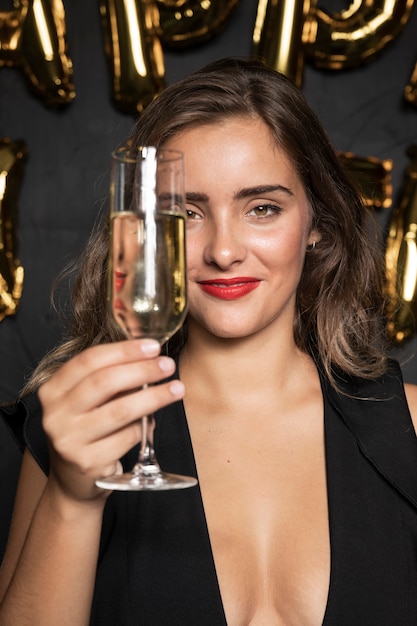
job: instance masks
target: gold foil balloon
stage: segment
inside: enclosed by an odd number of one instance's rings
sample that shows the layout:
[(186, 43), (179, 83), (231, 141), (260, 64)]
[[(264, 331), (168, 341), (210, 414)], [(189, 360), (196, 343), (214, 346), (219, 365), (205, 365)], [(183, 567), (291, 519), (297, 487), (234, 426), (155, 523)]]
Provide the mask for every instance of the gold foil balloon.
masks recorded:
[(414, 105), (417, 105), (417, 63), (416, 63), (409, 82), (406, 86), (404, 92), (404, 96), (407, 101)]
[(341, 69), (356, 66), (369, 59), (382, 49), (400, 33), (408, 21), (414, 4), (414, 0), (354, 0), (347, 9), (339, 13), (330, 14), (324, 10), (314, 5), (311, 10), (307, 20), (307, 26), (308, 40), (305, 45), (305, 51), (316, 67), (331, 69)]
[(192, 45), (208, 39), (221, 30), (232, 11), (240, 0), (155, 0), (160, 16), (160, 35), (163, 45), (179, 48)]
[(74, 87), (72, 81), (72, 63), (67, 53), (65, 18), (65, 11), (61, 0), (15, 0), (14, 5), (16, 9), (8, 11), (0, 11), (0, 66), (21, 67), (30, 80), (31, 85), (35, 92), (42, 97), (47, 105), (62, 105), (71, 102), (75, 96)]
[(301, 88), (304, 63), (304, 55), (303, 44), (306, 19), (310, 9), (310, 0), (259, 0), (256, 20), (253, 35), (253, 55), (264, 60), (269, 65), (294, 80), (297, 85)]
[(165, 87), (165, 72), (162, 48), (158, 35), (159, 27), (159, 13), (153, 0), (105, 0), (100, 4), (106, 43), (106, 52), (110, 62), (113, 76), (113, 87), (115, 101), (118, 107), (125, 112), (134, 114), (143, 110)]
[(9, 315), (13, 315), (16, 311), (21, 296), (24, 272), (16, 256), (17, 250), (17, 197), (23, 173), (23, 162), (26, 155), (26, 146), (21, 140), (13, 142), (7, 138), (2, 138), (0, 142), (0, 321)]
[(399, 344), (416, 333), (417, 309), (417, 145), (409, 148), (408, 153), (412, 160), (407, 170), (405, 182), (402, 190), (400, 204), (395, 208), (389, 227), (386, 248), (386, 267), (388, 306), (388, 335), (394, 343)]
[(391, 174), (393, 166), (393, 162), (389, 159), (381, 160), (374, 157), (362, 157), (349, 152), (338, 153), (339, 158), (355, 183), (364, 203), (368, 206), (375, 209), (390, 208), (392, 204), (392, 185)]

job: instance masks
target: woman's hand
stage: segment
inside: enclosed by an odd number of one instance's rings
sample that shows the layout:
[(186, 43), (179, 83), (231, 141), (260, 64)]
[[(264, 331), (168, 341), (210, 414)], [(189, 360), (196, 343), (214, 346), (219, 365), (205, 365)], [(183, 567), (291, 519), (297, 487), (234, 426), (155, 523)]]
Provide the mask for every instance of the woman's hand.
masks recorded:
[(144, 384), (158, 383), (175, 372), (175, 363), (170, 357), (160, 356), (160, 346), (155, 340), (142, 339), (95, 346), (74, 357), (60, 368), (38, 391), (43, 410), (43, 426), (49, 441), (51, 462), (50, 480), (71, 499), (81, 502), (92, 500), (104, 501), (109, 493), (96, 487), (95, 480), (121, 470), (119, 459), (140, 441), (141, 431), (139, 418), (151, 413), (183, 397), (185, 388), (178, 379), (141, 389)]

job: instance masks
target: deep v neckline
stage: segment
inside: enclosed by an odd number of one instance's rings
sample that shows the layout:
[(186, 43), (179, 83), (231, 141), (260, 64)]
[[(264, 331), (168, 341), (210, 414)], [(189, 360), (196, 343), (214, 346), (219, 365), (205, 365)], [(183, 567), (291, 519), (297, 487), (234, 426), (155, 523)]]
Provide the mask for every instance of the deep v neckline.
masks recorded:
[[(187, 447), (190, 453), (189, 461), (192, 463), (192, 474), (196, 476), (198, 480), (197, 490), (199, 501), (199, 506), (204, 522), (204, 533), (206, 542), (210, 556), (212, 580), (215, 584), (218, 605), (221, 609), (224, 617), (224, 625), (227, 626), (226, 616), (223, 603), (219, 580), (216, 569), (213, 550), (200, 485), (196, 460), (186, 413), (184, 403), (185, 402), (181, 401), (177, 404), (181, 407), (183, 426), (183, 433), (186, 433)], [(323, 620), (319, 626), (331, 626), (331, 622), (327, 622), (333, 585), (332, 586), (333, 577), (332, 575), (333, 569), (332, 533), (330, 519), (331, 504), (329, 496), (328, 481), (328, 455), (327, 451), (328, 443), (327, 422), (328, 402), (326, 398), (323, 379), (318, 371), (322, 398), (323, 416), (322, 414), (323, 426), (326, 491), (328, 522), (329, 560), (328, 586), (325, 607), (324, 606)], [(177, 359), (177, 375), (179, 375), (179, 359)]]
[[(333, 561), (332, 536), (331, 519), (333, 519), (332, 506), (329, 495), (328, 483), (329, 479), (328, 456), (328, 449), (329, 436), (327, 431), (329, 404), (325, 396), (321, 379), (320, 379), (323, 401), (323, 419), (325, 468), (326, 476), (326, 491), (328, 516), (329, 550), (330, 553), (329, 562), (330, 567), (326, 602), (323, 616), (323, 620), (319, 626), (334, 626), (329, 615), (330, 610), (333, 585), (333, 571), (334, 573)], [(211, 561), (212, 577), (215, 582), (216, 589), (219, 605), (221, 606), (224, 617), (224, 624), (227, 625), (218, 576), (217, 575), (213, 551), (208, 526), (200, 484), (198, 483), (197, 491), (198, 489), (199, 502), (204, 522), (204, 532), (211, 557)], [(187, 433), (188, 446), (191, 454), (194, 474), (199, 479), (196, 461), (186, 414), (183, 401), (181, 403), (182, 415)]]

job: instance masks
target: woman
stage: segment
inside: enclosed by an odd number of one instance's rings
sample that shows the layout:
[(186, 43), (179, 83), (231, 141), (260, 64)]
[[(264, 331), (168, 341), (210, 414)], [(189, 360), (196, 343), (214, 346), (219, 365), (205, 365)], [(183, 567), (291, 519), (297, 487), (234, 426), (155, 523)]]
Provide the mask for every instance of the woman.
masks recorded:
[[(151, 144), (184, 151), (186, 169), (189, 312), (186, 327), (168, 350), (175, 358), (160, 355), (158, 346), (150, 340), (123, 341), (106, 311), (104, 294), (108, 230), (106, 223), (87, 245), (75, 291), (72, 337), (39, 365), (16, 407), (5, 418), (26, 446), (11, 533), (1, 575), (0, 624), (105, 624), (294, 625), (417, 624), (417, 444), (398, 365), (388, 360), (383, 350), (383, 269), (381, 247), (371, 228), (370, 217), (341, 167), (325, 132), (300, 93), (288, 79), (253, 60), (226, 59), (212, 64), (165, 90), (144, 112), (130, 138), (133, 145)], [(94, 479), (120, 471), (120, 457), (130, 466), (140, 437), (138, 418), (158, 409), (155, 442), (159, 462), (172, 472), (198, 475), (199, 487), (182, 491), (109, 495), (95, 486)], [(413, 417), (417, 419), (417, 390), (412, 386), (406, 390)], [(144, 383), (161, 383), (138, 391)]]

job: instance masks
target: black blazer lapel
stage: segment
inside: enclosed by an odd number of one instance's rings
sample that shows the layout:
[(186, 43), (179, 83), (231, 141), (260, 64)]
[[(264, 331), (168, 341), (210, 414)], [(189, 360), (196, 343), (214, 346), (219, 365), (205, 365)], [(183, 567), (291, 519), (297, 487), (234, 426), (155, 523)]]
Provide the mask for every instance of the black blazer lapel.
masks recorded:
[(417, 508), (417, 439), (405, 395), (400, 367), (396, 361), (390, 360), (387, 373), (380, 378), (371, 381), (343, 376), (338, 376), (341, 393), (337, 392), (323, 375), (321, 375), (323, 390), (337, 412), (355, 437), (362, 453), (387, 480)]

